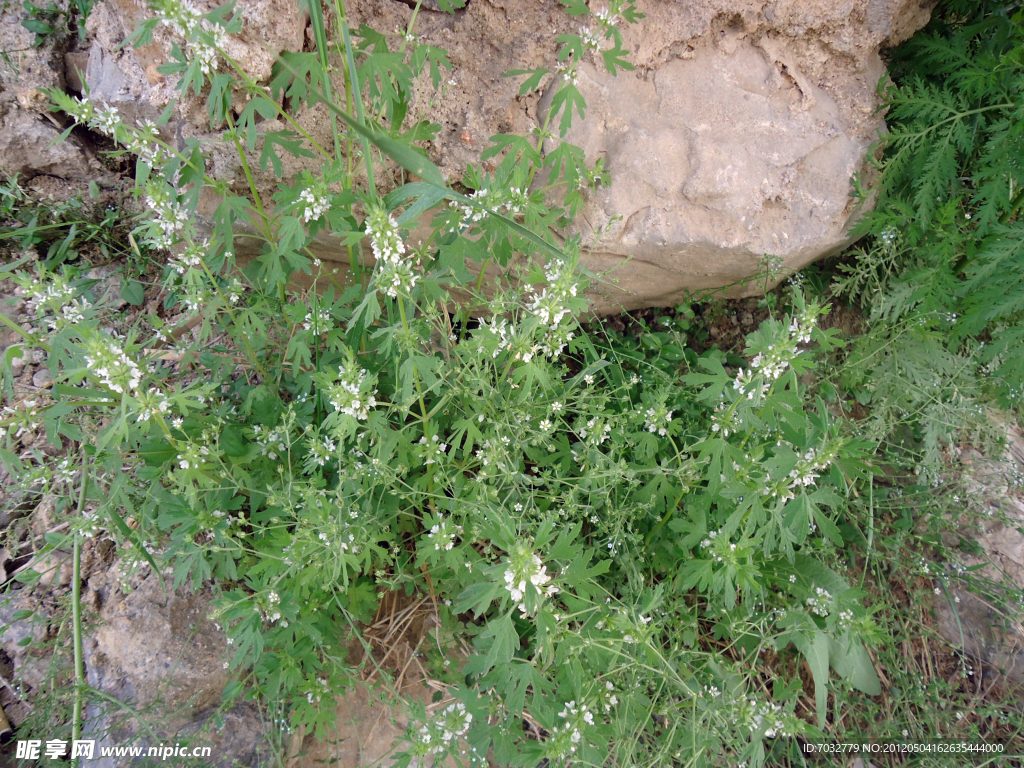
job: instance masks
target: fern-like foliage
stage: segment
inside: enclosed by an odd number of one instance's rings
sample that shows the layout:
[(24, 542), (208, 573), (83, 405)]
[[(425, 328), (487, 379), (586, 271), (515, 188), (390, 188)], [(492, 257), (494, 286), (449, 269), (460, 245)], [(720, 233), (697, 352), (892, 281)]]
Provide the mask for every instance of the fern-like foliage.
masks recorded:
[(1019, 406), (1024, 388), (1024, 48), (1024, 2), (948, 0), (940, 5), (928, 27), (892, 53), (888, 82), (880, 86), (888, 108), (884, 156), (878, 161), (877, 206), (858, 226), (868, 235), (856, 261), (837, 282), (838, 292), (859, 300), (870, 309), (871, 332), (854, 348), (847, 370), (847, 384), (861, 387), (862, 399), (870, 401), (879, 419), (918, 418), (924, 449), (934, 458), (941, 440), (984, 418), (978, 404), (987, 393), (1011, 408)]
[(859, 224), (860, 233), (868, 235), (834, 286), (837, 293), (859, 301), (868, 310), (869, 330), (854, 346), (843, 368), (843, 383), (872, 409), (866, 428), (876, 437), (907, 448), (927, 473), (938, 471), (943, 443), (969, 433), (981, 437), (989, 428), (985, 402), (994, 399), (1006, 407), (1019, 407), (1024, 391), (1024, 4), (1019, 0), (946, 0), (940, 3), (929, 26), (890, 55), (889, 78), (879, 85), (887, 106), (887, 129), (875, 192), (877, 206)]

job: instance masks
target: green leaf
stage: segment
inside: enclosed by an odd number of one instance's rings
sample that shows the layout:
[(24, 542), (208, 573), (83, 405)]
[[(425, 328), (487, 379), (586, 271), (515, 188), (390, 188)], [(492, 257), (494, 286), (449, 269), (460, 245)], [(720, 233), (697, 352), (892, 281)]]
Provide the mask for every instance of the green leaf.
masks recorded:
[(500, 664), (506, 664), (511, 661), (516, 650), (519, 646), (519, 637), (516, 631), (511, 617), (512, 610), (500, 618), (491, 620), (477, 639), (477, 646), (486, 646), (490, 640), (488, 649), (483, 657), (475, 657), (466, 665), (467, 671), (483, 676), (496, 666)]
[(296, 133), (286, 130), (278, 132), (264, 134), (264, 143), (260, 158), (260, 164), (261, 170), (266, 171), (268, 162), (272, 163), (276, 176), (282, 176), (282, 167), (281, 160), (274, 147), (280, 147), (295, 157), (315, 157), (314, 153), (302, 146), (301, 139)]
[(280, 102), (282, 93), (297, 103), (311, 105), (316, 103), (321, 99), (325, 82), (325, 74), (317, 53), (286, 52), (281, 53), (278, 60), (272, 68), (270, 87), (274, 100)]
[(565, 12), (571, 16), (577, 16), (589, 14), (590, 10), (584, 0), (558, 0), (565, 8)]
[(550, 109), (551, 115), (558, 115), (561, 111), (561, 117), (559, 125), (560, 136), (565, 136), (572, 124), (573, 112), (576, 112), (581, 120), (585, 118), (586, 101), (576, 86), (563, 82), (552, 99)]
[(503, 76), (508, 77), (526, 75), (531, 75), (520, 86), (519, 96), (525, 95), (539, 88), (540, 80), (551, 71), (543, 67), (532, 70), (516, 69), (506, 72)]
[(815, 698), (819, 729), (824, 729), (827, 721), (827, 699), (828, 691), (827, 687), (829, 664), (829, 636), (822, 630), (818, 630), (803, 650), (804, 655), (810, 666), (815, 685)]
[(144, 300), (144, 286), (138, 281), (124, 279), (120, 292), (120, 297), (133, 306), (140, 306)]
[(479, 617), (488, 609), (495, 598), (499, 596), (501, 589), (500, 583), (486, 582), (472, 585), (462, 592), (456, 600), (453, 609), (455, 613), (464, 613), (471, 610)]
[(847, 647), (834, 639), (830, 639), (829, 649), (831, 665), (838, 675), (850, 682), (855, 688), (868, 695), (873, 696), (881, 695), (881, 684), (874, 666), (866, 649), (859, 640), (851, 639)]
[(217, 128), (225, 122), (226, 116), (231, 107), (231, 86), (233, 79), (231, 75), (224, 73), (217, 73), (212, 77), (210, 91), (206, 101), (212, 128)]
[(234, 458), (239, 458), (245, 456), (249, 453), (250, 446), (242, 434), (241, 429), (235, 426), (227, 426), (222, 430), (219, 441), (219, 446), (223, 449), (226, 456)]

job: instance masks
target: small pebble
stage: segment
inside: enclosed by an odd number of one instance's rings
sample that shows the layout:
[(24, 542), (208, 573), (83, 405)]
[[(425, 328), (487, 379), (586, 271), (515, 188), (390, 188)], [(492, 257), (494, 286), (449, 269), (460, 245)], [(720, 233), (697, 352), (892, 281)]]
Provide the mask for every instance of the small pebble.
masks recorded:
[(35, 373), (32, 380), (33, 386), (37, 388), (42, 388), (47, 386), (52, 380), (50, 373), (47, 369), (43, 368)]

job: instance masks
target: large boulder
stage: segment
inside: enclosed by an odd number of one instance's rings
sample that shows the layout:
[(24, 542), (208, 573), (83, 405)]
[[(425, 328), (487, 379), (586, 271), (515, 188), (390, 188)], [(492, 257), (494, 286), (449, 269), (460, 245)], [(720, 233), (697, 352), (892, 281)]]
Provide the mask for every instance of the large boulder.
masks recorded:
[[(876, 87), (885, 70), (878, 51), (903, 40), (927, 21), (932, 0), (687, 0), (637, 0), (641, 21), (620, 27), (635, 70), (613, 78), (586, 62), (579, 71), (579, 87), (588, 100), (587, 120), (575, 124), (566, 139), (585, 148), (589, 162), (604, 157), (613, 182), (589, 198), (576, 229), (590, 249), (586, 265), (596, 272), (615, 267), (614, 284), (594, 293), (598, 312), (671, 303), (690, 291), (731, 285), (730, 295), (747, 295), (763, 289), (759, 264), (774, 260), (782, 276), (845, 246), (855, 210), (849, 179), (864, 167), (865, 153), (883, 127)], [(581, 22), (551, 0), (474, 0), (455, 15), (434, 11), (432, 3), (422, 3), (415, 30), (423, 41), (448, 51), (454, 67), (438, 94), (425, 76), (416, 84), (410, 116), (438, 123), (442, 130), (427, 149), (449, 179), (458, 180), (468, 163), (477, 163), (492, 134), (528, 132), (545, 119), (546, 93), (519, 94), (520, 78), (502, 77), (507, 70), (557, 66), (558, 34), (578, 31)], [(128, 33), (149, 14), (142, 0), (105, 0), (92, 10), (86, 82), (92, 92), (134, 118), (160, 112), (173, 95), (173, 84), (156, 71), (170, 56), (171, 36), (159, 28), (152, 44), (134, 51), (119, 47)], [(312, 34), (297, 0), (242, 0), (243, 32), (230, 40), (231, 54), (256, 81), (267, 82), (276, 53), (310, 46)], [(208, 139), (213, 174), (246, 185), (240, 162), (211, 126), (204, 105), (194, 98), (181, 101), (168, 132)], [(353, 29), (363, 23), (388, 34), (406, 28), (414, 3), (352, 0), (345, 6)], [(303, 111), (297, 119), (322, 145), (331, 145), (329, 114), (320, 105)], [(286, 158), (285, 174), (319, 170), (317, 159)], [(318, 244), (319, 255), (347, 264), (347, 253), (329, 241)], [(270, 174), (256, 175), (257, 188), (270, 195), (277, 183)], [(278, 121), (267, 120), (264, 130), (281, 130)], [(204, 0), (195, 4), (204, 11), (216, 3)]]

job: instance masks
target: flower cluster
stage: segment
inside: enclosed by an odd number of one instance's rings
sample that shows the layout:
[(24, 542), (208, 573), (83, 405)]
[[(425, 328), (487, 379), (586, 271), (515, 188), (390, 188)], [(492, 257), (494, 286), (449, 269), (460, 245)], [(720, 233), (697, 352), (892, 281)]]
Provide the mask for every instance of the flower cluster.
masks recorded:
[(612, 424), (605, 419), (598, 417), (594, 417), (585, 422), (584, 426), (580, 427), (578, 431), (581, 438), (586, 439), (589, 444), (596, 446), (601, 445), (609, 437), (612, 430)]
[(302, 191), (299, 196), (299, 200), (301, 212), (300, 217), (303, 223), (317, 221), (331, 209), (331, 202), (328, 190), (322, 183), (315, 183)]
[(203, 24), (203, 32), (209, 39), (201, 36), (192, 42), (190, 46), (194, 61), (198, 62), (200, 71), (205, 75), (209, 75), (216, 70), (218, 51), (224, 47), (226, 40), (226, 34), (223, 28), (217, 25)]
[(141, 381), (142, 372), (138, 365), (112, 340), (100, 338), (87, 339), (85, 360), (91, 374), (99, 380), (101, 384), (120, 394), (137, 389)]
[(668, 424), (672, 421), (673, 411), (668, 409), (663, 403), (656, 406), (650, 407), (644, 415), (645, 423), (645, 428), (651, 433), (656, 433), (663, 437), (667, 435), (667, 430)]
[(443, 455), (449, 446), (445, 443), (440, 441), (438, 435), (432, 435), (429, 440), (425, 435), (420, 438), (417, 451), (425, 465), (435, 464)]
[(719, 530), (709, 532), (707, 537), (701, 543), (701, 548), (707, 550), (713, 562), (719, 563), (723, 563), (727, 560), (733, 565), (737, 560), (737, 552), (739, 548), (737, 544), (731, 541), (729, 537), (725, 535)]
[(609, 713), (613, 707), (617, 706), (619, 702), (617, 695), (615, 693), (615, 685), (610, 681), (606, 681), (604, 687), (602, 694), (604, 700), (602, 704), (605, 713)]
[(208, 245), (208, 241), (204, 241), (203, 244), (189, 243), (181, 254), (169, 262), (168, 266), (180, 276), (184, 276), (190, 269), (197, 269), (202, 266), (204, 258)]
[(435, 551), (449, 551), (453, 549), (456, 536), (461, 534), (463, 531), (462, 527), (451, 523), (449, 518), (441, 517), (438, 522), (432, 526), (427, 537), (432, 545)]
[(157, 17), (161, 23), (170, 27), (181, 36), (188, 39), (199, 26), (202, 20), (202, 15), (189, 0), (165, 0), (157, 10)]
[(78, 289), (71, 285), (65, 276), (57, 273), (53, 273), (40, 280), (25, 276), (15, 276), (24, 295), (28, 297), (27, 301), (28, 309), (35, 312), (37, 317), (45, 319), (48, 328), (52, 330), (60, 330), (69, 325), (74, 325), (85, 319), (87, 311), (93, 307), (85, 298), (75, 298)]
[(473, 719), (472, 713), (468, 712), (463, 702), (455, 702), (444, 709), (434, 718), (421, 726), (416, 735), (416, 743), (425, 754), (436, 754), (450, 747), (452, 742), (464, 736), (468, 731)]
[(337, 443), (329, 437), (311, 438), (308, 442), (307, 464), (311, 466), (322, 467), (332, 458), (337, 447)]
[(735, 433), (742, 426), (743, 418), (736, 415), (734, 408), (728, 408), (724, 402), (717, 405), (712, 416), (712, 421), (711, 430), (715, 433), (721, 432), (723, 437), (727, 437), (731, 433)]
[(169, 157), (167, 150), (161, 144), (157, 125), (152, 120), (144, 119), (139, 123), (135, 133), (129, 133), (126, 139), (126, 147), (138, 156), (139, 160), (152, 168), (156, 167), (166, 161)]
[(281, 618), (281, 614), (278, 607), (280, 604), (280, 597), (276, 591), (270, 590), (266, 598), (266, 603), (265, 608), (261, 610), (260, 605), (256, 605), (256, 609), (261, 611), (265, 619), (271, 623), (278, 622)]
[[(222, 27), (207, 20), (189, 0), (163, 0), (157, 8), (157, 17), (161, 23), (169, 27), (187, 41), (191, 60), (198, 62), (200, 70), (208, 76), (216, 69), (218, 49), (223, 49), (226, 39), (226, 33)], [(201, 33), (198, 37), (196, 31)]]
[(507, 447), (511, 441), (507, 436), (502, 436), (498, 439), (493, 440), (489, 438), (485, 440), (481, 447), (474, 452), (474, 456), (481, 462), (482, 467), (478, 473), (478, 477), (485, 478), (490, 474), (488, 468), (492, 467), (501, 472), (508, 472), (512, 469), (509, 452)]
[(534, 588), (536, 596), (536, 610), (544, 597), (552, 597), (560, 591), (558, 587), (549, 584), (552, 578), (546, 571), (546, 567), (540, 557), (526, 543), (520, 542), (515, 545), (506, 562), (507, 567), (504, 576), (505, 586), (514, 601), (519, 602), (519, 609), (524, 616), (529, 615), (526, 607), (528, 583)]
[(579, 34), (585, 49), (596, 51), (600, 50), (602, 43), (600, 36), (587, 27), (580, 27)]
[(830, 613), (830, 607), (832, 599), (831, 594), (822, 588), (818, 587), (815, 590), (815, 595), (807, 598), (806, 603), (811, 612), (820, 617), (827, 617)]
[(488, 214), (488, 209), (509, 215), (520, 213), (525, 209), (529, 202), (529, 193), (520, 187), (511, 187), (507, 190), (495, 187), (484, 187), (467, 196), (477, 204), (460, 205), (454, 202), (450, 204), (453, 209), (459, 210), (463, 221), (474, 223), (482, 221)]
[(567, 344), (574, 338), (575, 334), (567, 325), (561, 325), (547, 333), (540, 347), (541, 352), (549, 358), (556, 358), (561, 355)]
[(177, 197), (169, 188), (151, 184), (147, 189), (146, 198), (148, 204), (156, 215), (150, 224), (151, 237), (150, 242), (153, 247), (161, 249), (169, 249), (179, 238), (181, 233), (190, 222), (189, 212), (178, 202)]
[(534, 299), (528, 308), (530, 312), (538, 317), (543, 324), (553, 329), (558, 327), (565, 316), (571, 312), (569, 301), (577, 296), (578, 286), (573, 277), (572, 267), (564, 262), (552, 260), (545, 266), (545, 278), (548, 286), (539, 293), (534, 292)]
[(374, 256), (378, 263), (377, 267), (376, 282), (390, 297), (397, 297), (403, 293), (407, 294), (412, 291), (419, 279), (410, 261), (403, 258), (406, 248), (395, 219), (379, 204), (369, 207), (365, 221), (365, 233), (370, 239)]
[(576, 86), (578, 83), (578, 64), (577, 59), (573, 58), (557, 66), (556, 70), (556, 74), (562, 78), (567, 85)]
[(176, 459), (176, 463), (180, 469), (185, 470), (196, 469), (211, 457), (212, 452), (208, 444), (201, 444), (194, 441), (184, 441), (184, 449), (180, 451)]
[(330, 403), (338, 412), (365, 421), (369, 416), (369, 409), (376, 406), (376, 389), (369, 391), (372, 384), (366, 369), (360, 369), (352, 357), (339, 371), (339, 382), (327, 388), (327, 395)]
[(379, 268), (377, 283), (390, 297), (396, 298), (401, 294), (407, 294), (412, 291), (419, 279), (419, 275), (414, 270), (412, 265), (408, 262), (383, 262)]
[(747, 727), (751, 733), (756, 733), (763, 728), (765, 738), (788, 737), (796, 735), (802, 730), (801, 725), (791, 713), (786, 713), (781, 706), (770, 702), (759, 702), (752, 698), (744, 701)]
[[(40, 403), (34, 399), (27, 399), (21, 402), (18, 409), (6, 405), (1, 413), (14, 422), (11, 427), (18, 424), (18, 429), (14, 436), (15, 440), (23, 435), (31, 435), (42, 425), (38, 419), (39, 413), (38, 407)], [(6, 435), (7, 429), (0, 426), (0, 440)]]
[(329, 311), (321, 308), (312, 311), (308, 311), (302, 325), (305, 330), (319, 334), (331, 327), (331, 317)]
[(820, 475), (820, 471), (828, 467), (831, 462), (831, 456), (819, 457), (815, 451), (811, 450), (804, 453), (799, 459), (793, 470), (788, 474), (792, 483), (791, 487), (808, 487), (814, 485), (816, 480)]
[(148, 392), (138, 394), (139, 406), (137, 418), (137, 422), (145, 422), (154, 416), (168, 412), (170, 405), (170, 401), (158, 390), (152, 389)]
[(268, 456), (272, 461), (276, 461), (280, 455), (284, 455), (288, 453), (291, 443), (291, 439), (288, 428), (284, 424), (269, 428), (256, 423), (253, 427), (253, 436), (261, 451), (261, 455)]
[(374, 205), (369, 208), (365, 221), (365, 233), (371, 240), (371, 246), (376, 260), (396, 264), (401, 261), (406, 249), (396, 221), (381, 205)]

